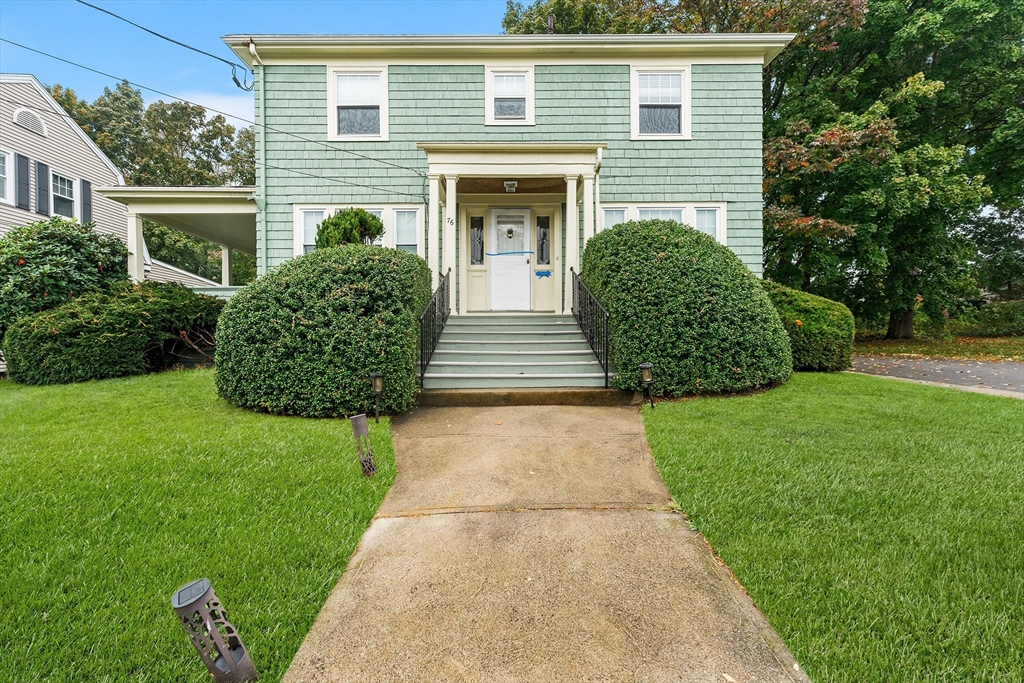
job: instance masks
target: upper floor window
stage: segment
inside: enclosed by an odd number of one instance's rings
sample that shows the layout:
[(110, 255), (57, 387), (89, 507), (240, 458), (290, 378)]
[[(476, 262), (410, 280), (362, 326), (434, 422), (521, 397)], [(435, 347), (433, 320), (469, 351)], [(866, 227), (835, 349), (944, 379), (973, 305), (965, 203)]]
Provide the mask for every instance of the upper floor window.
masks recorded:
[(533, 69), (524, 67), (503, 69), (493, 68), (486, 69), (486, 125), (534, 125), (534, 104)]
[(51, 172), (52, 186), (52, 214), (63, 216), (67, 218), (75, 218), (75, 195), (74, 191), (75, 183), (73, 179), (63, 176), (55, 172)]
[(676, 69), (652, 71), (633, 69), (631, 93), (632, 106), (631, 127), (631, 139), (690, 139), (690, 126), (689, 67)]
[(383, 68), (378, 70), (352, 71), (336, 70), (331, 72), (330, 89), (332, 108), (330, 113), (331, 127), (329, 138), (337, 140), (387, 140), (388, 130), (388, 106), (387, 72)]
[(12, 155), (8, 152), (0, 150), (0, 201), (7, 203), (13, 203), (12, 174)]

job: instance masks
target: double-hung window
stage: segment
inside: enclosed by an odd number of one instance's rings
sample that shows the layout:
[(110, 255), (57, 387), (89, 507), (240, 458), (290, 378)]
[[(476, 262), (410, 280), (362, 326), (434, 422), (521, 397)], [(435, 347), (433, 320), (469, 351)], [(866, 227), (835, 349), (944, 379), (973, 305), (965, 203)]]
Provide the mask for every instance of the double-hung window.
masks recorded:
[(415, 210), (395, 210), (395, 248), (417, 254), (419, 242), (418, 238), (419, 228), (419, 212)]
[(657, 219), (675, 221), (679, 223), (683, 223), (683, 214), (684, 212), (682, 208), (652, 208), (654, 209), (641, 208), (639, 211), (639, 221)]
[(52, 214), (62, 216), (68, 218), (75, 218), (75, 180), (51, 171), (51, 180)]
[(302, 212), (302, 253), (309, 253), (315, 250), (316, 241), (318, 226), (323, 221), (325, 214), (325, 210), (306, 210)]
[(605, 208), (603, 211), (603, 223), (600, 229), (606, 229), (611, 228), (619, 224), (626, 222), (627, 218), (626, 216), (627, 212), (625, 208)]
[(0, 149), (0, 201), (7, 203), (13, 203), (13, 155), (6, 151)]
[(388, 130), (388, 108), (387, 71), (383, 69), (363, 71), (333, 71), (330, 90), (333, 94), (331, 118), (332, 123), (329, 138), (337, 140), (387, 140)]
[(718, 208), (696, 208), (695, 225), (696, 229), (718, 239)]
[(491, 68), (486, 69), (486, 125), (532, 125), (534, 121), (534, 105), (533, 68), (524, 68), (503, 69)]
[(631, 128), (631, 138), (636, 139), (690, 139), (689, 94), (689, 68), (652, 71), (633, 69), (632, 95), (633, 105)]

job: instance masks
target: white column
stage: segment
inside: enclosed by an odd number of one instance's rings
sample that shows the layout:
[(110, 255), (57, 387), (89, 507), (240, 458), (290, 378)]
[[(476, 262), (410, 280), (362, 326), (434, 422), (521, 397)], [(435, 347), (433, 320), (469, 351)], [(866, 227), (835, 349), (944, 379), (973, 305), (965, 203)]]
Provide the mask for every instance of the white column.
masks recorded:
[(135, 213), (127, 213), (127, 244), (129, 253), (128, 260), (128, 273), (131, 279), (136, 282), (142, 282), (145, 277), (145, 266), (143, 240), (143, 218)]
[(222, 278), (221, 282), (222, 286), (231, 286), (231, 264), (232, 260), (231, 255), (231, 251), (229, 247), (225, 245), (221, 245), (222, 255)]
[(571, 310), (572, 281), (569, 271), (570, 267), (579, 273), (579, 233), (577, 195), (577, 186), (578, 176), (566, 176), (566, 259), (564, 264), (566, 281), (563, 303), (563, 314)]
[(428, 174), (429, 188), (428, 213), (426, 222), (428, 233), (428, 252), (427, 259), (432, 279), (432, 286), (435, 290), (439, 284), (438, 272), (440, 267), (440, 238), (441, 232), (438, 225), (439, 217), (439, 188), (440, 176), (436, 174)]
[(452, 299), (451, 304), (454, 314), (460, 313), (456, 306), (457, 295), (455, 289), (456, 249), (456, 234), (458, 221), (457, 210), (457, 193), (456, 189), (458, 176), (446, 176), (446, 189), (445, 216), (443, 228), (443, 255), (442, 268), (444, 273), (452, 269), (451, 295)]
[(594, 192), (594, 185), (595, 178), (594, 174), (583, 174), (583, 220), (584, 246), (595, 234)]

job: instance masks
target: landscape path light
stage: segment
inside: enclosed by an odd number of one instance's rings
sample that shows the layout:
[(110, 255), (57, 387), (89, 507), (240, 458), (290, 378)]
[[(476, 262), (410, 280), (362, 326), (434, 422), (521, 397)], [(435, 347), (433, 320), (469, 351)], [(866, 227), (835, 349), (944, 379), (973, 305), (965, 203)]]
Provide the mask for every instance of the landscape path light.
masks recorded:
[(173, 594), (171, 603), (183, 627), (216, 683), (248, 683), (257, 679), (256, 669), (234, 627), (227, 619), (225, 612), (208, 579), (202, 578), (184, 585)]
[(365, 414), (354, 415), (350, 420), (356, 443), (359, 460), (362, 471), (364, 475), (370, 477), (375, 476), (376, 470), (374, 459), (374, 455), (370, 444), (368, 422)]
[(384, 377), (383, 373), (371, 373), (370, 375), (375, 405), (375, 422), (379, 423), (379, 403), (383, 393), (384, 385)]
[(644, 387), (644, 390), (650, 401), (652, 409), (654, 408), (653, 393), (653, 383), (654, 379), (653, 372), (653, 364), (649, 362), (644, 362), (639, 365), (642, 383)]

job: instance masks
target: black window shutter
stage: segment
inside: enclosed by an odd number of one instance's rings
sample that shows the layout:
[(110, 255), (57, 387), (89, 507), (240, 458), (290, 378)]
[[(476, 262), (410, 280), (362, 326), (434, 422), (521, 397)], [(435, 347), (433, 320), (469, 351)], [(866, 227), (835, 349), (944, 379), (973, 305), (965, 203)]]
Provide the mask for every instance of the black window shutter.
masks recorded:
[(16, 199), (16, 206), (21, 209), (26, 210), (31, 210), (30, 162), (28, 157), (20, 154), (15, 154)]
[(88, 180), (80, 179), (81, 195), (81, 223), (88, 223), (92, 221), (92, 208), (93, 208), (91, 184)]
[(50, 184), (49, 166), (41, 162), (36, 162), (36, 213), (46, 216), (50, 216), (50, 202), (49, 198)]

